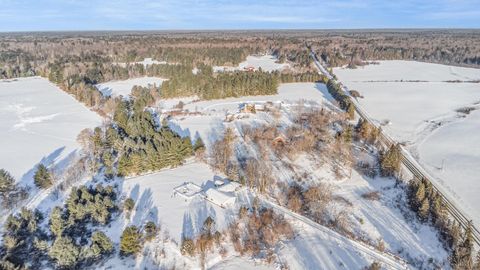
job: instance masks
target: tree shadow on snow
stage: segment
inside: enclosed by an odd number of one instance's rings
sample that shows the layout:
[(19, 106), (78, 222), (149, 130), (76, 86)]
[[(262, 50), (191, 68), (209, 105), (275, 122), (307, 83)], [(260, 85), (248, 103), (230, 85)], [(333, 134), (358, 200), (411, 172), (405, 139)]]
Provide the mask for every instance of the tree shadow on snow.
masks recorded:
[[(21, 177), (20, 181), (18, 182), (20, 185), (29, 186), (33, 185), (33, 177), (35, 173), (37, 170), (38, 165), (42, 164), (48, 167), (54, 163), (55, 161), (61, 154), (65, 149), (66, 147), (64, 146), (57, 149), (48, 155), (43, 157), (43, 158)], [(70, 154), (66, 157), (69, 158)]]
[(140, 198), (136, 200), (136, 204), (134, 214), (131, 219), (132, 223), (142, 227), (146, 222), (151, 221), (158, 223), (158, 210), (156, 206), (154, 206), (153, 197), (153, 191), (149, 188), (144, 190)]

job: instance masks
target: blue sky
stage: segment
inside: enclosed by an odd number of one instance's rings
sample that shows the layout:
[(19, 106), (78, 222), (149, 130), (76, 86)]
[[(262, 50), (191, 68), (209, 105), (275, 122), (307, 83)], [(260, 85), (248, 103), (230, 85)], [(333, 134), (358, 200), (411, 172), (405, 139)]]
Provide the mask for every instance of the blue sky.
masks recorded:
[(241, 1), (217, 0), (136, 0), (0, 0), (0, 31), (79, 30), (146, 30), (187, 29), (308, 29), (317, 28), (321, 29), (342, 28), (480, 28), (480, 0), (393, 0), (332, 0), (328, 1), (292, 0), (245, 0)]

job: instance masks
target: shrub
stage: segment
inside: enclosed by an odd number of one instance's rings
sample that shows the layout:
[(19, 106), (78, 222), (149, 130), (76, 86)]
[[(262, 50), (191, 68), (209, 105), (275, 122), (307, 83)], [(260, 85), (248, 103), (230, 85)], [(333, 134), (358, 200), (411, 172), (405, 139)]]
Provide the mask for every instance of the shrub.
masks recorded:
[(380, 195), (378, 191), (372, 191), (370, 192), (369, 192), (362, 194), (362, 197), (369, 200), (378, 200), (380, 199)]
[(130, 212), (134, 209), (135, 203), (133, 199), (131, 198), (127, 198), (124, 203), (124, 209), (126, 212)]
[(147, 222), (144, 228), (145, 234), (145, 238), (148, 242), (149, 241), (155, 238), (157, 234), (158, 230), (158, 229), (155, 223), (151, 221), (150, 221), (148, 222)]
[(195, 246), (194, 242), (191, 238), (183, 237), (180, 250), (183, 255), (185, 255), (194, 256), (195, 252)]

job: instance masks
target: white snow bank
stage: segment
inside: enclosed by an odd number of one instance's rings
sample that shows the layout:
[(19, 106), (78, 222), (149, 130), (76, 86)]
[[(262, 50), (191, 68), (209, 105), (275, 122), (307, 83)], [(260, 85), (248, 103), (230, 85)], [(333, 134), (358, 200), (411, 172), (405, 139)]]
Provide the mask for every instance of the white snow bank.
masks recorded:
[(0, 167), (9, 170), (18, 181), (31, 181), (36, 165), (41, 162), (47, 165), (65, 158), (74, 152), (79, 148), (76, 138), (80, 131), (86, 128), (93, 128), (101, 123), (101, 118), (67, 94), (45, 79), (39, 77), (20, 78), (14, 81), (0, 81), (0, 147), (1, 151), (0, 158)]
[(127, 79), (129, 80), (114, 81), (106, 82), (101, 84), (97, 84), (96, 87), (104, 96), (119, 96), (128, 97), (131, 93), (133, 86), (138, 86), (147, 87), (151, 85), (159, 86), (166, 80), (161, 78), (155, 77), (139, 77), (141, 78)]

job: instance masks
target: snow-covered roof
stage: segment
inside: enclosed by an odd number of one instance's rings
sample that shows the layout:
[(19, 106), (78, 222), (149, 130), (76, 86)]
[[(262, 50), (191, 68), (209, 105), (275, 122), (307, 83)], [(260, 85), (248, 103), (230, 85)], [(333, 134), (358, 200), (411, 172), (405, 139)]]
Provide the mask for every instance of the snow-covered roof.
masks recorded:
[(215, 186), (221, 186), (225, 184), (226, 183), (222, 180), (215, 180), (214, 182)]
[(235, 192), (240, 186), (240, 184), (236, 182), (229, 182), (217, 188), (217, 190), (224, 192)]
[(211, 188), (207, 190), (206, 189), (205, 194), (207, 199), (216, 204), (223, 207), (232, 205), (234, 204), (236, 199), (234, 195), (229, 195), (223, 192), (213, 188)]

